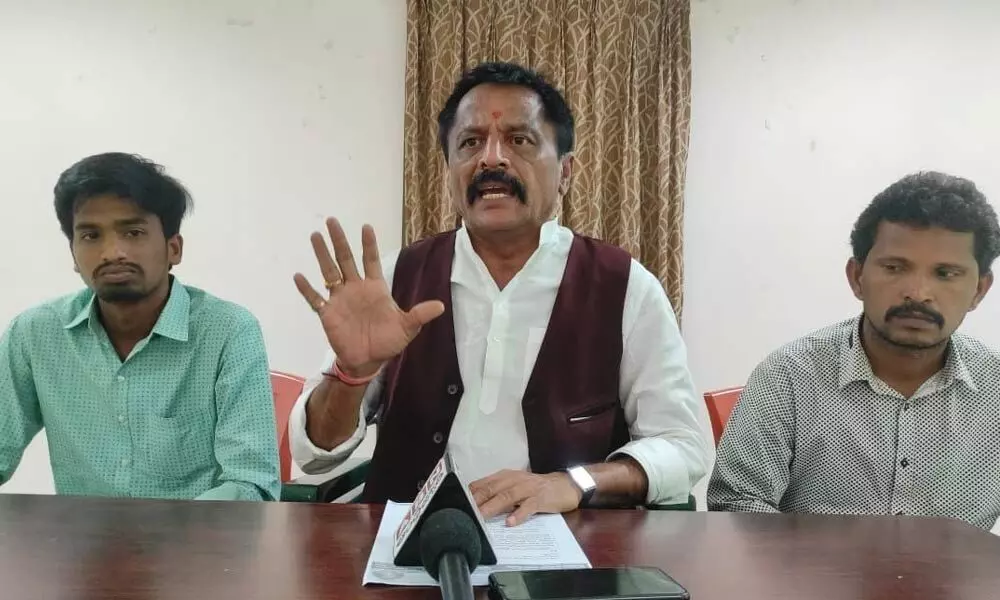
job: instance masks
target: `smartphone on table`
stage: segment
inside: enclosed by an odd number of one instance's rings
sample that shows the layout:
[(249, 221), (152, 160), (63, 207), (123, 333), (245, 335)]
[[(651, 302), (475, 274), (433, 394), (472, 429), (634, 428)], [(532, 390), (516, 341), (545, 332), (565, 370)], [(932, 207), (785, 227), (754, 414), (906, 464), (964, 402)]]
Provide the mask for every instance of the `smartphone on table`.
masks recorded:
[(495, 572), (489, 576), (489, 600), (690, 600), (690, 596), (686, 589), (657, 567), (637, 567)]

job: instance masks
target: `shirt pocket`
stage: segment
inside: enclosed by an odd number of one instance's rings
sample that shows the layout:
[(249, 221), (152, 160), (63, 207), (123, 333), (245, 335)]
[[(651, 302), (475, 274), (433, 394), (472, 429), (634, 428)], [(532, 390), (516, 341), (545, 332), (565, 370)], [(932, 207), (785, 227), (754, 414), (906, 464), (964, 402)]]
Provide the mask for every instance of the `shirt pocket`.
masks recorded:
[(613, 418), (620, 403), (617, 399), (606, 400), (598, 401), (585, 407), (575, 411), (566, 418), (569, 425), (579, 425), (608, 419), (609, 417)]
[(212, 430), (196, 416), (188, 417), (184, 416), (164, 417), (153, 415), (148, 417), (145, 436), (140, 445), (143, 449), (145, 464), (153, 474), (169, 479), (186, 479), (203, 471), (214, 462), (213, 451), (214, 447)]

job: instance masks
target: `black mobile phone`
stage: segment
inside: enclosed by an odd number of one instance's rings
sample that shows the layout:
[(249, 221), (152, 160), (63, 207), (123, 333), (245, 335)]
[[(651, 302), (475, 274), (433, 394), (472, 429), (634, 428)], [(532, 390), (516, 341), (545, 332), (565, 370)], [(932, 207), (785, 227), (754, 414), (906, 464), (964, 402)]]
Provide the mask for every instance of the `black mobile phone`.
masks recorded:
[(653, 567), (620, 567), (613, 568), (493, 572), (489, 578), (489, 599), (494, 600), (690, 600), (688, 591), (660, 569)]

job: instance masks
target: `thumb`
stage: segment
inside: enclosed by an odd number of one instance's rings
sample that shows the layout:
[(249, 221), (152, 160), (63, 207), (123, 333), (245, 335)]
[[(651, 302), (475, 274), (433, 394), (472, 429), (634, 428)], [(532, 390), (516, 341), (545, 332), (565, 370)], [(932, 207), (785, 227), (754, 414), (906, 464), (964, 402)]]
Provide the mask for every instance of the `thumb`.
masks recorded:
[(443, 302), (436, 300), (431, 300), (418, 304), (405, 314), (408, 327), (415, 330), (419, 330), (423, 325), (438, 317), (444, 313), (445, 308)]

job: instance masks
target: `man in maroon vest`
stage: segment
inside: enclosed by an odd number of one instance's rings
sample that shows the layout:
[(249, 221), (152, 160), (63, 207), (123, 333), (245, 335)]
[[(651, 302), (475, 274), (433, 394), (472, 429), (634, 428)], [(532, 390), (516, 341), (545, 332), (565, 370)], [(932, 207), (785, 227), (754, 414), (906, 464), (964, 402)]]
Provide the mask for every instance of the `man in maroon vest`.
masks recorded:
[(334, 256), (318, 232), (311, 239), (329, 294), (321, 295), (298, 273), (296, 285), (318, 315), (331, 348), (320, 373), (308, 383), (290, 418), (293, 453), (305, 472), (325, 472), (347, 457), (363, 440), (368, 423), (378, 424), (378, 436), (362, 499), (370, 502), (411, 501), (446, 448), (462, 471), (485, 517), (513, 511), (507, 523), (517, 524), (536, 512), (565, 512), (584, 504), (667, 503), (684, 499), (706, 470), (707, 443), (695, 413), (703, 409), (689, 376), (684, 349), (673, 312), (658, 280), (623, 250), (573, 233), (553, 220), (556, 206), (568, 189), (573, 167), (573, 115), (561, 94), (536, 73), (511, 63), (486, 63), (463, 74), (439, 116), (439, 139), (448, 167), (450, 193), (464, 224), (460, 229), (427, 238), (382, 262), (372, 228), (362, 228), (362, 276), (338, 221), (328, 220)]

